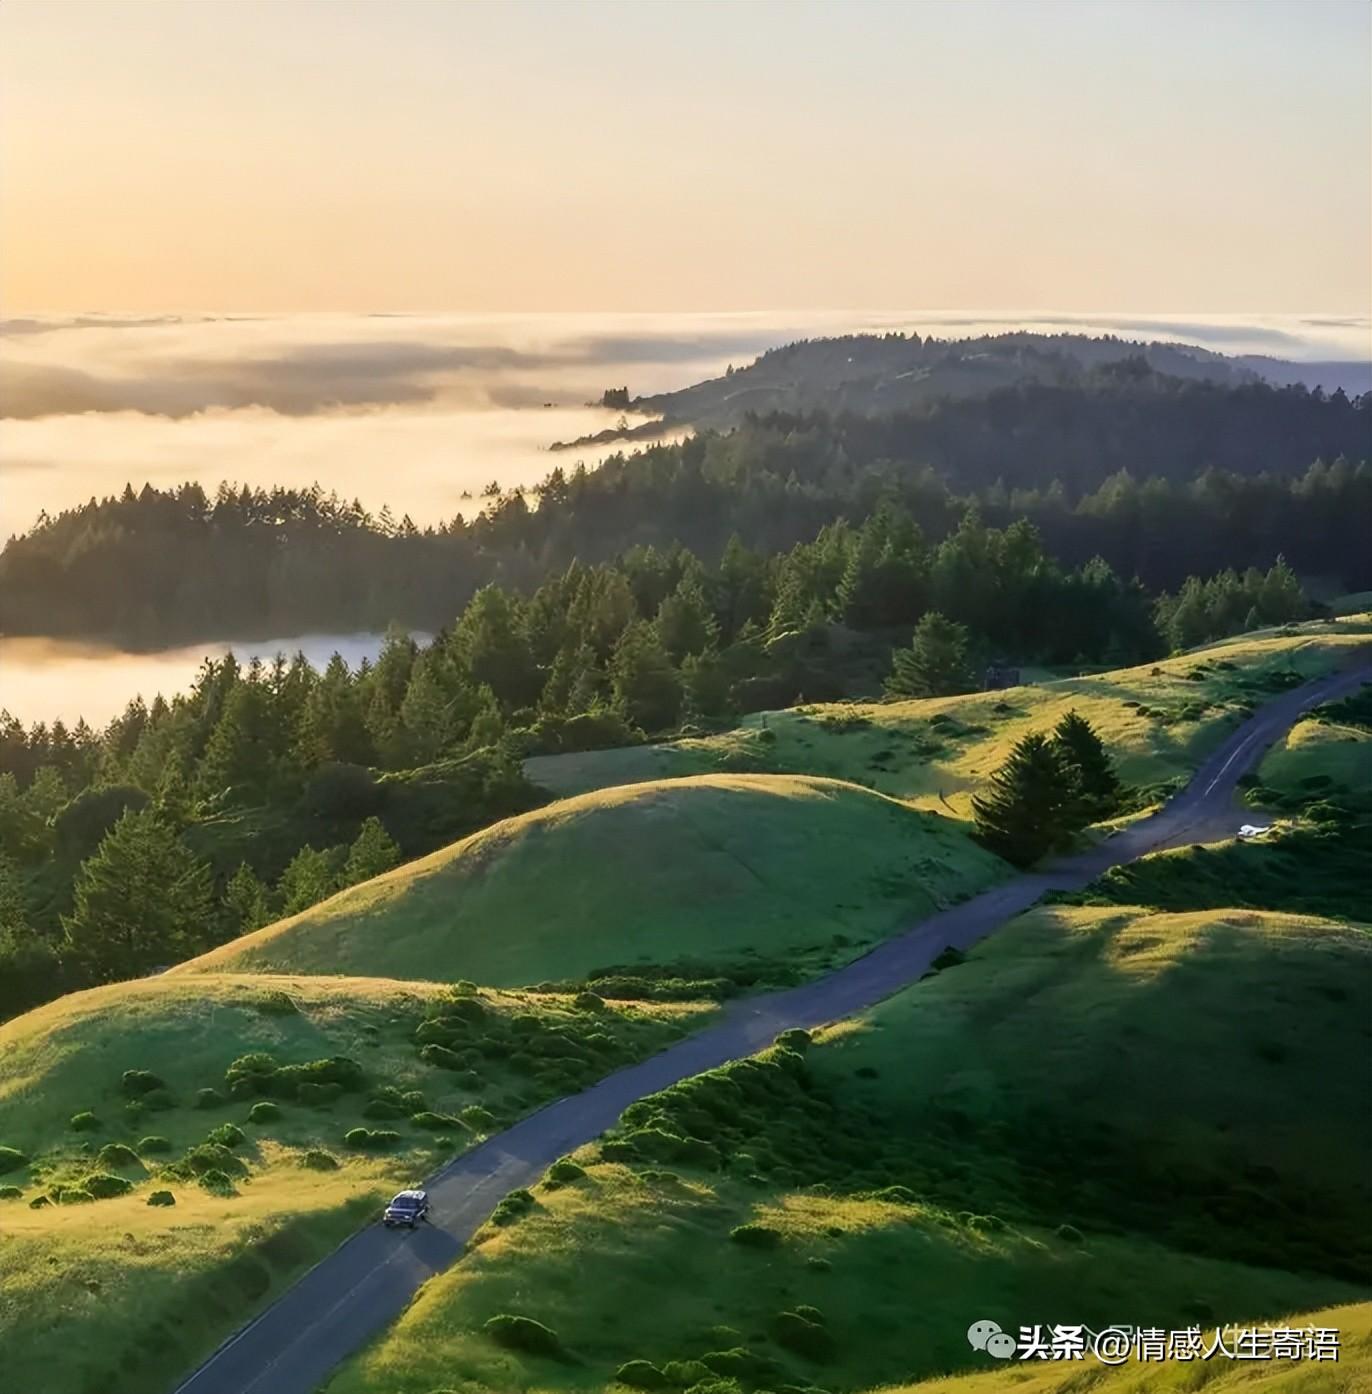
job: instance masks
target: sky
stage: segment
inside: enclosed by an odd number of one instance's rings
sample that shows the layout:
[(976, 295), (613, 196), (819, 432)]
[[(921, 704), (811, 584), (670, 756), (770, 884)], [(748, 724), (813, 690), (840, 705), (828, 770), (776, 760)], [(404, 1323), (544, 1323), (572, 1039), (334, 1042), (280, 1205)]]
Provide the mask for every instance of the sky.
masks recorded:
[(1372, 8), (1364, 0), (1066, 3), (1057, 0), (788, 3), (397, 0), (5, 0), (0, 10), (0, 308), (19, 313), (701, 311), (875, 308), (1236, 314), (1366, 313), (1372, 302)]

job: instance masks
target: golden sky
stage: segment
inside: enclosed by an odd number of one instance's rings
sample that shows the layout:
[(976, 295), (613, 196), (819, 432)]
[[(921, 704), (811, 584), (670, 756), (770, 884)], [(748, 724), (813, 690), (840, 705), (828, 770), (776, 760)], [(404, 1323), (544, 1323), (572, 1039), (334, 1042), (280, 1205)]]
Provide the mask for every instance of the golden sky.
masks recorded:
[(1366, 312), (1372, 299), (1372, 9), (1362, 0), (1058, 3), (1054, 0), (855, 0), (464, 3), (454, 0), (5, 0), (0, 9), (0, 297), (4, 311), (676, 310), (880, 306), (1196, 312)]

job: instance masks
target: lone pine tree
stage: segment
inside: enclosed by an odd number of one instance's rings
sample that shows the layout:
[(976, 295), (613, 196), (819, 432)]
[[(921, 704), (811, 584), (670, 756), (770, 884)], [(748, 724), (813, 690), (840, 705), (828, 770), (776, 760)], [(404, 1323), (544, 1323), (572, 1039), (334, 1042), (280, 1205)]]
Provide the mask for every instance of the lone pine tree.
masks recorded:
[(1025, 735), (1013, 748), (1004, 765), (992, 776), (990, 793), (972, 798), (972, 804), (979, 837), (989, 848), (1017, 866), (1028, 867), (1052, 851), (1065, 848), (1077, 826), (1075, 781), (1056, 743), (1044, 734)]
[(1121, 786), (1112, 761), (1101, 740), (1089, 722), (1074, 709), (1062, 716), (1054, 731), (1053, 738), (1061, 758), (1075, 780), (1081, 825), (1109, 816), (1119, 808)]
[(969, 691), (974, 684), (968, 656), (968, 631), (964, 625), (951, 621), (937, 611), (928, 611), (916, 627), (910, 646), (895, 651), (893, 658), (893, 670), (886, 682), (886, 690), (890, 695), (922, 697), (950, 695)]

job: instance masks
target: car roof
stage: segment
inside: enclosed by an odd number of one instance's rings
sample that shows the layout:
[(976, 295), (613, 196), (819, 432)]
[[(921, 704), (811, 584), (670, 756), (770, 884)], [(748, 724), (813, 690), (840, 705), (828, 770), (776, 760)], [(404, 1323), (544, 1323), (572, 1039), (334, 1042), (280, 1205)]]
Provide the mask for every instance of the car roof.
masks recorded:
[(397, 1194), (394, 1198), (392, 1203), (407, 1199), (420, 1200), (428, 1199), (425, 1191), (419, 1190), (405, 1190)]

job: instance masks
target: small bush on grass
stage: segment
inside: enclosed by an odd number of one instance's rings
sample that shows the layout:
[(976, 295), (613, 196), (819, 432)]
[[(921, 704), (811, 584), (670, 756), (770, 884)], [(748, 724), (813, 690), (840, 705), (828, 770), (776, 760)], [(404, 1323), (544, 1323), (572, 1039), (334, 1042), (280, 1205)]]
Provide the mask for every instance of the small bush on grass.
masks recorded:
[(155, 1090), (166, 1088), (165, 1083), (160, 1077), (146, 1070), (131, 1069), (125, 1071), (121, 1078), (121, 1085), (124, 1093), (134, 1097), (144, 1096)]
[(141, 1096), (139, 1101), (148, 1109), (160, 1111), (170, 1110), (177, 1106), (176, 1098), (167, 1088), (154, 1088)]
[(36, 1210), (49, 1206), (53, 1203), (51, 1197), (47, 1195), (39, 1195), (32, 1198), (29, 1202), (29, 1208)]
[(457, 1129), (463, 1126), (461, 1120), (450, 1115), (425, 1110), (413, 1114), (410, 1121), (416, 1126), (434, 1131)]
[(262, 1125), (279, 1120), (282, 1115), (281, 1109), (274, 1103), (267, 1101), (261, 1101), (254, 1104), (249, 1111), (248, 1122), (258, 1125)]
[(1084, 1237), (1081, 1231), (1071, 1224), (1062, 1224), (1057, 1227), (1056, 1232), (1057, 1237), (1070, 1244), (1078, 1245), (1084, 1242)]
[(206, 1087), (199, 1089), (196, 1093), (193, 1106), (198, 1109), (212, 1109), (224, 1106), (228, 1101), (225, 1095), (215, 1088)]
[(337, 1170), (339, 1166), (337, 1159), (327, 1151), (320, 1149), (309, 1149), (300, 1157), (300, 1165), (306, 1168), (321, 1171)]
[(812, 1037), (808, 1031), (798, 1028), (794, 1028), (781, 1032), (775, 1039), (774, 1044), (778, 1047), (803, 1053), (807, 1050), (812, 1043)]
[(132, 1148), (120, 1143), (108, 1143), (101, 1148), (96, 1159), (101, 1166), (115, 1168), (139, 1165), (138, 1155)]
[(85, 1189), (91, 1196), (99, 1199), (108, 1198), (124, 1194), (132, 1189), (132, 1183), (122, 1177), (108, 1173), (95, 1173), (85, 1178), (83, 1185)]
[(780, 1312), (772, 1322), (772, 1334), (778, 1344), (813, 1362), (826, 1362), (834, 1356), (836, 1344), (830, 1332), (820, 1323), (810, 1320), (798, 1311)]
[(240, 1145), (246, 1140), (246, 1136), (241, 1128), (234, 1124), (226, 1122), (211, 1130), (207, 1137), (207, 1141), (224, 1147), (232, 1148)]
[(559, 1186), (573, 1182), (585, 1176), (585, 1171), (580, 1165), (568, 1158), (563, 1158), (554, 1162), (548, 1169), (546, 1180), (550, 1186)]
[(426, 1111), (428, 1107), (425, 1096), (421, 1091), (412, 1090), (401, 1093), (398, 1101), (407, 1113), (412, 1114), (418, 1112)]
[(343, 1087), (337, 1083), (322, 1083), (304, 1082), (298, 1086), (297, 1095), (299, 1102), (314, 1107), (326, 1106), (336, 1101), (343, 1093)]
[(507, 1194), (496, 1206), (491, 1216), (491, 1223), (501, 1226), (511, 1224), (535, 1206), (535, 1199), (531, 1192), (523, 1188), (518, 1188)]
[(489, 1132), (496, 1126), (495, 1116), (487, 1109), (479, 1105), (470, 1105), (460, 1110), (459, 1119), (474, 1131)]
[(199, 1175), (199, 1183), (205, 1190), (211, 1194), (223, 1197), (232, 1197), (238, 1194), (233, 1178), (223, 1170), (211, 1169)]
[(561, 1355), (562, 1345), (557, 1333), (542, 1323), (527, 1317), (510, 1314), (498, 1314), (488, 1319), (483, 1325), (483, 1330), (496, 1343), (507, 1348), (529, 1354), (548, 1356)]
[(53, 1190), (53, 1197), (59, 1204), (66, 1205), (93, 1203), (96, 1197), (85, 1187), (74, 1186), (72, 1187), (58, 1187)]
[(782, 1234), (774, 1228), (757, 1222), (750, 1222), (736, 1227), (730, 1231), (729, 1238), (733, 1243), (746, 1247), (760, 1249), (775, 1249), (781, 1244)]
[(576, 994), (573, 1000), (573, 1006), (580, 1010), (599, 1012), (605, 1009), (605, 1000), (596, 993), (589, 991), (583, 991)]
[(375, 1098), (368, 1101), (362, 1109), (362, 1116), (367, 1119), (374, 1120), (394, 1120), (406, 1116), (406, 1110), (399, 1103), (383, 1098)]
[(26, 1165), (29, 1158), (22, 1152), (12, 1147), (6, 1146), (0, 1146), (0, 1174), (15, 1170)]
[(484, 1022), (487, 1016), (486, 1008), (472, 996), (462, 996), (445, 1005), (444, 1016), (449, 1017), (472, 1024)]
[(420, 1052), (421, 1061), (436, 1067), (452, 1070), (463, 1070), (466, 1066), (465, 1058), (443, 1044), (431, 1043), (423, 1046)]
[(253, 1002), (253, 1006), (260, 1012), (267, 1015), (289, 1015), (297, 1013), (298, 1009), (294, 1001), (284, 990), (274, 990), (263, 994)]
[(357, 1150), (386, 1150), (400, 1142), (400, 1136), (397, 1132), (386, 1130), (374, 1130), (362, 1127), (349, 1130), (343, 1139), (348, 1146)]
[(92, 1111), (82, 1111), (72, 1116), (69, 1122), (69, 1127), (74, 1131), (92, 1131), (99, 1128), (100, 1124), (98, 1119)]
[(155, 1190), (148, 1195), (146, 1203), (150, 1206), (163, 1207), (174, 1206), (176, 1202), (173, 1193), (168, 1190)]
[(22, 1198), (23, 1192), (20, 1187), (12, 1185), (0, 1186), (0, 1200), (13, 1200)]
[(701, 1382), (712, 1379), (713, 1375), (709, 1367), (698, 1360), (673, 1360), (665, 1363), (661, 1370), (670, 1386), (683, 1389), (693, 1388)]
[(178, 1166), (193, 1175), (202, 1176), (211, 1171), (219, 1171), (233, 1175), (245, 1175), (247, 1171), (245, 1164), (223, 1145), (215, 1142), (206, 1142), (188, 1150)]
[(158, 1135), (150, 1135), (140, 1139), (135, 1149), (138, 1154), (145, 1155), (165, 1154), (171, 1152), (172, 1145), (169, 1139)]
[(671, 1383), (662, 1369), (645, 1359), (633, 1359), (621, 1365), (615, 1372), (615, 1380), (631, 1388), (647, 1390), (657, 1390), (669, 1387)]

